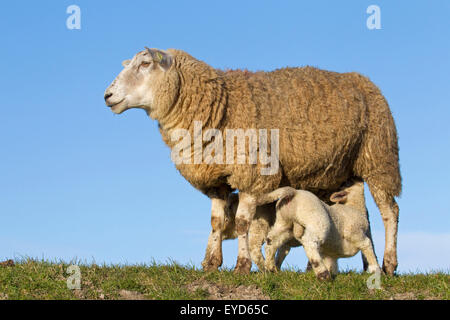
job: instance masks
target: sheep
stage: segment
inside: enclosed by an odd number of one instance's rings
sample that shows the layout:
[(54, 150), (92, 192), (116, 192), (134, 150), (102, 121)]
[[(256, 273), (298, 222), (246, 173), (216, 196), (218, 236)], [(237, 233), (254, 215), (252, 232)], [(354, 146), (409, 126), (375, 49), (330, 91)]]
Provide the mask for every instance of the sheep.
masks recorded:
[(265, 252), (266, 256), (265, 269), (269, 271), (276, 271), (275, 254), (278, 248), (288, 241), (295, 239), (303, 245), (308, 258), (317, 277), (322, 280), (329, 279), (338, 273), (337, 259), (343, 257), (350, 257), (361, 251), (367, 259), (369, 264), (368, 269), (369, 273), (381, 272), (375, 253), (371, 237), (367, 211), (364, 196), (364, 182), (357, 180), (348, 182), (342, 190), (331, 195), (330, 201), (335, 202), (333, 206), (329, 206), (312, 193), (304, 190), (297, 190), (287, 187), (276, 190), (285, 194), (276, 204), (276, 219), (267, 236)]
[[(383, 267), (388, 274), (394, 274), (397, 264), (397, 237), (399, 209), (394, 197), (401, 195), (401, 184), (396, 127), (388, 105), (380, 91), (369, 79), (357, 73), (337, 73), (310, 67), (280, 69), (269, 72), (226, 72), (218, 70), (180, 50), (173, 49), (163, 50), (147, 48), (123, 63), (124, 68), (105, 91), (104, 100), (114, 113), (119, 114), (131, 108), (141, 108), (158, 123), (163, 140), (172, 150), (172, 157), (182, 147), (184, 160), (175, 162), (177, 170), (193, 186), (211, 199), (211, 225), (213, 230), (210, 234), (205, 258), (202, 264), (205, 270), (216, 269), (222, 264), (222, 241), (227, 197), (234, 190), (239, 190), (239, 205), (236, 216), (236, 225), (238, 236), (238, 255), (235, 272), (250, 273), (251, 261), (248, 246), (248, 230), (256, 209), (256, 197), (284, 186), (315, 192), (338, 189), (339, 185), (353, 176), (361, 177), (368, 185), (382, 216), (385, 227), (386, 237)], [(227, 158), (235, 161), (220, 162), (221, 154), (217, 153), (218, 147), (224, 147), (224, 140), (219, 138), (234, 138), (231, 129), (254, 130), (270, 130), (278, 133), (265, 138), (271, 145), (265, 149), (268, 162), (260, 160), (256, 163), (239, 163), (234, 151), (227, 153)], [(202, 131), (211, 133), (198, 139), (198, 125)], [(196, 136), (192, 139), (179, 136), (180, 131)], [(251, 146), (246, 151), (244, 138), (244, 153), (249, 157)], [(202, 150), (210, 150), (209, 157)], [(268, 174), (263, 173), (267, 170), (276, 169)], [(210, 132), (222, 133), (216, 137)]]

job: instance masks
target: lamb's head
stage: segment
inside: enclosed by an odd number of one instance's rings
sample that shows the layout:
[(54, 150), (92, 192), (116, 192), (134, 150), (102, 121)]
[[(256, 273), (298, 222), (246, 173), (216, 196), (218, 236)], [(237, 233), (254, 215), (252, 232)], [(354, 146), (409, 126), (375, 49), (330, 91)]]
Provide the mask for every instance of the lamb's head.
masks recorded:
[(364, 184), (363, 180), (356, 178), (352, 178), (344, 183), (340, 188), (340, 190), (334, 193), (330, 197), (330, 201), (335, 203), (348, 204), (359, 209), (365, 209)]
[(177, 96), (178, 88), (180, 82), (178, 74), (174, 67), (174, 57), (167, 51), (146, 48), (146, 50), (139, 52), (130, 60), (125, 60), (122, 64), (124, 68), (116, 78), (106, 90), (104, 97), (106, 103), (114, 113), (119, 114), (130, 108), (141, 108), (145, 110), (149, 116), (154, 119), (158, 119), (164, 115), (172, 105)]

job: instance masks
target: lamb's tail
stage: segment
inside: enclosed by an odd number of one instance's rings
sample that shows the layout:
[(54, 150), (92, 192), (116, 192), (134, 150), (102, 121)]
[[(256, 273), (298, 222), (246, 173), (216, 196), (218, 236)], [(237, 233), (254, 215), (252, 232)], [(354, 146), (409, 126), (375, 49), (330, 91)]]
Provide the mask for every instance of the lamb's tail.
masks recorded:
[(282, 198), (290, 197), (288, 198), (290, 198), (294, 196), (296, 192), (296, 189), (288, 186), (286, 187), (279, 188), (271, 192), (258, 197), (257, 202), (257, 206), (263, 205), (265, 204), (274, 202)]

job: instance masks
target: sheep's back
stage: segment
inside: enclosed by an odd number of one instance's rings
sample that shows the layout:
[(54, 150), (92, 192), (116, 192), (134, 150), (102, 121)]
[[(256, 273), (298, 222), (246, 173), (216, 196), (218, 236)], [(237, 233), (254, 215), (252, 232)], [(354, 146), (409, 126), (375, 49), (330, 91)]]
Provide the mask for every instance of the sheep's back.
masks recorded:
[(279, 129), (279, 155), (282, 168), (289, 185), (301, 189), (328, 189), (337, 188), (350, 174), (366, 124), (366, 106), (364, 102), (364, 94), (357, 85), (358, 78), (353, 74), (343, 74), (307, 67), (303, 68), (287, 68), (265, 73), (242, 74), (233, 78), (229, 103), (233, 110), (228, 112), (228, 126), (238, 128)]

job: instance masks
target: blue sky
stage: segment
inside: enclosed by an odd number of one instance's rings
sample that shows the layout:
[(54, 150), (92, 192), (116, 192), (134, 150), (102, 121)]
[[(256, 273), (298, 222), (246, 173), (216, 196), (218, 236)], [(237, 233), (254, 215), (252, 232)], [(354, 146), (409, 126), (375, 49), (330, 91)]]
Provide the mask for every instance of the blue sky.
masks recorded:
[[(357, 71), (371, 78), (381, 89), (390, 104), (399, 132), (400, 160), (404, 186), (400, 204), (399, 245), (399, 272), (450, 268), (450, 210), (446, 200), (449, 196), (450, 98), (450, 1), (344, 1), (276, 1), (173, 1), (169, 4), (162, 1), (94, 1), (26, 1), (2, 2), (0, 9), (1, 58), (0, 173), (0, 259), (26, 256), (69, 261), (74, 258), (107, 263), (145, 263), (170, 259), (200, 266), (210, 228), (210, 201), (180, 176), (170, 159), (170, 151), (163, 143), (155, 123), (141, 110), (131, 110), (117, 117), (104, 105), (103, 92), (121, 69), (121, 61), (130, 58), (145, 46), (182, 49), (217, 68), (247, 68), (251, 70), (270, 70), (281, 67), (310, 65), (339, 72)], [(378, 210), (367, 196), (377, 254), (381, 263), (384, 244), (384, 230)], [(66, 8), (73, 3), (81, 7), (81, 30), (66, 29)], [(366, 27), (367, 7), (376, 3), (381, 9), (381, 30), (370, 30)], [(225, 266), (234, 266), (238, 242), (229, 240), (224, 246)], [(287, 264), (303, 268), (307, 264), (303, 249), (297, 249), (287, 258)], [(341, 260), (341, 267), (361, 268), (359, 256)]]

